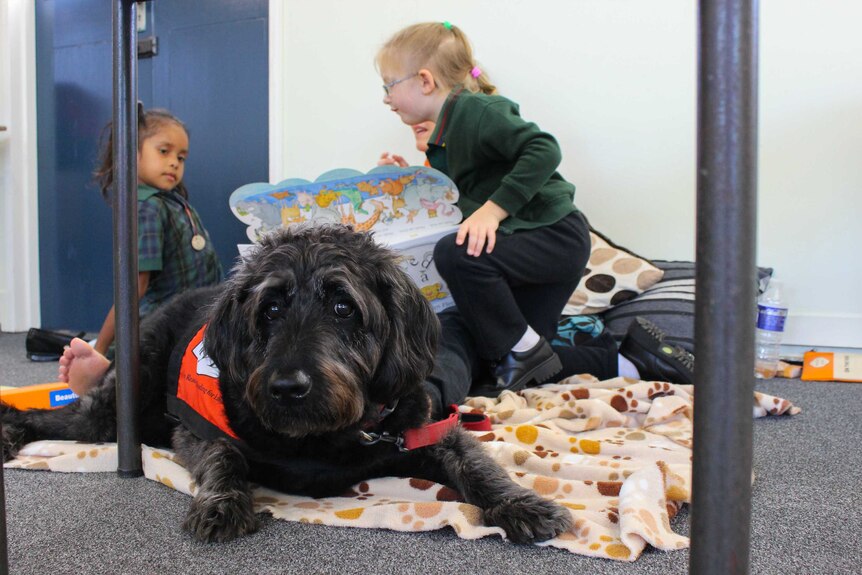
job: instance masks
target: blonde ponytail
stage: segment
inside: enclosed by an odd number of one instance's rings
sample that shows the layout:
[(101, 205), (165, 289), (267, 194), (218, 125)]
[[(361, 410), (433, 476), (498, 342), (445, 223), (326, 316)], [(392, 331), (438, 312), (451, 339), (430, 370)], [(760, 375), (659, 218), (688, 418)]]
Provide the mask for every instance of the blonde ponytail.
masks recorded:
[(400, 69), (400, 73), (411, 73), (423, 68), (431, 70), (439, 84), (448, 89), (460, 84), (470, 91), (491, 94), (496, 93), (496, 88), (485, 73), (480, 70), (478, 76), (471, 73), (478, 68), (473, 57), (472, 48), (468, 38), (458, 27), (447, 22), (428, 22), (409, 26), (396, 33), (379, 50), (375, 60), (378, 70), (387, 69)]

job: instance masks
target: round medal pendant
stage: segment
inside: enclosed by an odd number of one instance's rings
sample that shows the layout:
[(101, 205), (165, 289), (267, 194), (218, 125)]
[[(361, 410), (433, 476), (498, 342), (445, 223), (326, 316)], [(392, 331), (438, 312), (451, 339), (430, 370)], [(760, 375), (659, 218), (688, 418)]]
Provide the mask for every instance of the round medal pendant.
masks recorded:
[(206, 241), (204, 237), (199, 234), (195, 234), (192, 238), (191, 243), (192, 247), (197, 251), (201, 251), (206, 245)]

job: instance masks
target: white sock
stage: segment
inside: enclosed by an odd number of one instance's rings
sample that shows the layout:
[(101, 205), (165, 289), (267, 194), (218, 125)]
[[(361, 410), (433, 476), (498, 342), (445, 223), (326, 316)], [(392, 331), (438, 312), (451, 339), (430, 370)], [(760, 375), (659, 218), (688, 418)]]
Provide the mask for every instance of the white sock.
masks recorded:
[(530, 350), (538, 344), (540, 340), (539, 334), (529, 326), (519, 341), (513, 347), (511, 351), (518, 352), (522, 352)]
[(639, 371), (633, 363), (622, 355), (618, 353), (618, 375), (624, 377), (632, 379), (641, 379)]

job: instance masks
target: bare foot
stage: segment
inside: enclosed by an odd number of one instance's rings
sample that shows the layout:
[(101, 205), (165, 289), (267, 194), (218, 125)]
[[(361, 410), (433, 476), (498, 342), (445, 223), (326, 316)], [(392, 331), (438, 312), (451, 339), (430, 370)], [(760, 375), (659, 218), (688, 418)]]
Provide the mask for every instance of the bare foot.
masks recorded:
[(98, 352), (85, 341), (75, 337), (65, 349), (63, 354), (59, 360), (59, 370), (58, 377), (59, 381), (67, 383), (72, 391), (80, 396), (86, 393), (100, 380), (110, 366), (110, 361)]

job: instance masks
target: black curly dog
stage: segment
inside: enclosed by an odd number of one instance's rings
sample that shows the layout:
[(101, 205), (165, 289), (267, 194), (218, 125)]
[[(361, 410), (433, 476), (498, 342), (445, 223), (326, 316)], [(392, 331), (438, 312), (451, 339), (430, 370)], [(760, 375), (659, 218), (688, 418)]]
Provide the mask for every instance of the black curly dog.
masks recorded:
[[(468, 502), (482, 509), (486, 523), (502, 527), (513, 542), (543, 541), (571, 528), (569, 511), (514, 483), (470, 434), (455, 426), (436, 444), (404, 452), (391, 442), (367, 443), (368, 433), (391, 438), (427, 423), (430, 401), (420, 385), (431, 369), (440, 326), (424, 297), (397, 264), (396, 254), (375, 244), (371, 237), (340, 226), (317, 226), (282, 232), (264, 239), (254, 255), (238, 263), (231, 278), (222, 285), (181, 294), (142, 322), (139, 413), (144, 444), (172, 447), (199, 486), (183, 526), (200, 541), (226, 541), (257, 530), (258, 522), (252, 507), (251, 481), (285, 492), (321, 497), (341, 494), (359, 481), (380, 476), (418, 477), (450, 485)], [(116, 441), (115, 374), (112, 367), (98, 385), (76, 402), (55, 410), (20, 411), (1, 404), (3, 460), (13, 457), (23, 444), (44, 438), (101, 442)], [(217, 386), (223, 398), (225, 416), (237, 438), (196, 432), (176, 418), (167, 416), (168, 374), (193, 334), (205, 323), (204, 351), (221, 374)]]

